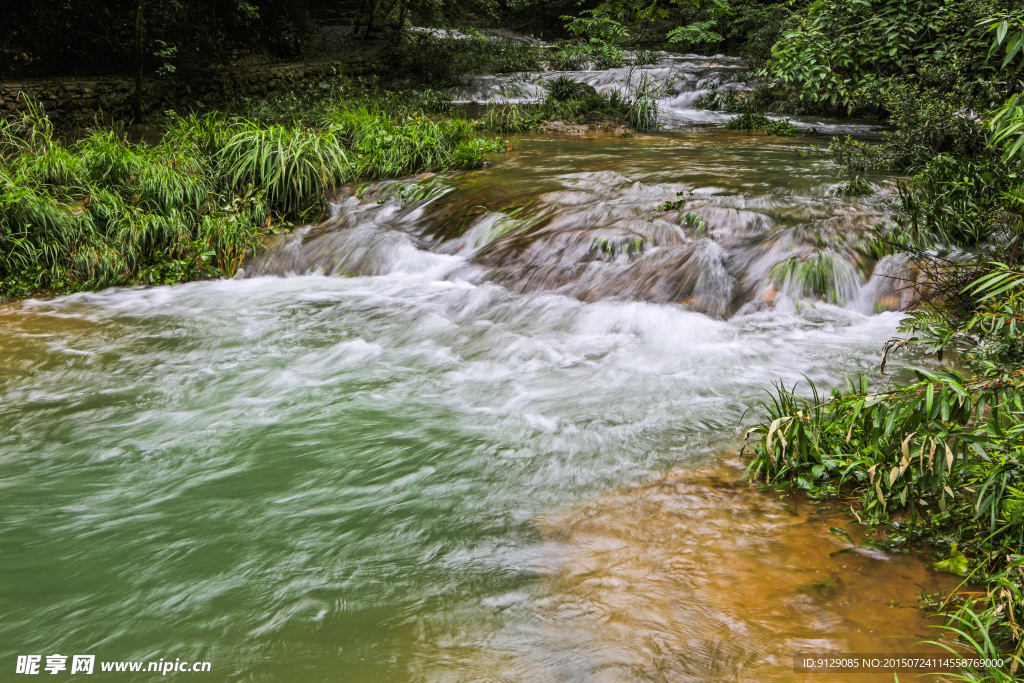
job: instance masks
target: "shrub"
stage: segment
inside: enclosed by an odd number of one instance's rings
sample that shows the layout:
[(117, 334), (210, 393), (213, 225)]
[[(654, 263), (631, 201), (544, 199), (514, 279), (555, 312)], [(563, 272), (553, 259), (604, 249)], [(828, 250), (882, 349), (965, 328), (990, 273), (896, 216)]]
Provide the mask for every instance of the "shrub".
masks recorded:
[(547, 52), (544, 57), (547, 66), (556, 71), (581, 71), (587, 69), (590, 64), (590, 52), (586, 46), (575, 43), (564, 43)]
[(874, 88), (871, 101), (878, 101), (877, 107), (888, 112), (892, 129), (884, 132), (881, 145), (837, 137), (831, 142), (829, 151), (842, 165), (858, 170), (881, 168), (890, 170), (919, 169), (941, 154), (958, 158), (991, 156), (982, 114), (1000, 101), (997, 83), (991, 80), (965, 81), (954, 67), (925, 71), (920, 80), (912, 83), (902, 79), (884, 82)]
[(761, 132), (771, 135), (789, 137), (796, 135), (796, 128), (788, 119), (776, 120), (761, 114), (747, 112), (734, 118), (727, 123), (725, 128), (735, 130), (742, 130), (754, 132)]
[(764, 74), (784, 87), (791, 88), (798, 100), (808, 109), (852, 112), (870, 106), (871, 89), (890, 76), (909, 76), (950, 63), (958, 63), (967, 77), (979, 76), (985, 69), (984, 61), (977, 59), (988, 51), (988, 40), (978, 23), (989, 16), (998, 3), (976, 0), (949, 4), (943, 0), (886, 0), (872, 3), (855, 0), (825, 0), (811, 4), (805, 12), (795, 15), (774, 46)]

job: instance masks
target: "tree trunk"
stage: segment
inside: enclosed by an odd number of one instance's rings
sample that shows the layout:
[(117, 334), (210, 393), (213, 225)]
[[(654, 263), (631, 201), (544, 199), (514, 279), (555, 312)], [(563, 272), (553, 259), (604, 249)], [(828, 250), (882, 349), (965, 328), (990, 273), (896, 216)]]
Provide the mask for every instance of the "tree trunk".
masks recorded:
[(404, 25), (406, 20), (409, 8), (408, 2), (407, 0), (403, 0), (400, 12), (398, 23), (397, 34), (401, 35), (404, 29)]
[(378, 2), (378, 0), (370, 0), (368, 4), (368, 9), (366, 27), (364, 34), (365, 37), (369, 38), (375, 30), (376, 26), (375, 26)]
[(135, 76), (134, 111), (134, 123), (141, 123), (143, 114), (144, 56), (145, 58), (144, 39), (144, 12), (145, 0), (138, 0), (136, 23), (135, 29), (136, 35), (136, 46), (137, 70)]

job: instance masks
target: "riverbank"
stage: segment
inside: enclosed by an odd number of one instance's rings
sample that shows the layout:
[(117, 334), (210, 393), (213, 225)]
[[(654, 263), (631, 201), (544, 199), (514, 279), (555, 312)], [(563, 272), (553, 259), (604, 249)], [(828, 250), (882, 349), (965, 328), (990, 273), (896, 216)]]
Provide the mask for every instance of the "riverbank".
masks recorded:
[(315, 222), (325, 214), (328, 196), (338, 187), (350, 181), (479, 167), (485, 154), (506, 149), (502, 141), (478, 136), (464, 120), (428, 118), (416, 96), (387, 95), (346, 84), (319, 100), (315, 114), (306, 109), (271, 121), (213, 113), (183, 117), (171, 113), (163, 123), (166, 132), (158, 144), (131, 144), (122, 130), (100, 128), (69, 144), (58, 137), (50, 120), (39, 112), (0, 122), (0, 203), (6, 255), (0, 265), (0, 296), (19, 297), (138, 284), (166, 284), (214, 276), (231, 277), (263, 237), (299, 222)]

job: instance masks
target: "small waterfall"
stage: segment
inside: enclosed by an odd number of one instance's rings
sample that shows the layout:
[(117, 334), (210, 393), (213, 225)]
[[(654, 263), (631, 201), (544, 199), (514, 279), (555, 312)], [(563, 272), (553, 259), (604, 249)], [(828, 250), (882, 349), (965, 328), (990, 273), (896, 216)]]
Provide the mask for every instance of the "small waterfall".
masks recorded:
[[(743, 58), (720, 55), (711, 56), (662, 52), (655, 53), (657, 60), (654, 64), (635, 64), (637, 52), (627, 51), (627, 63), (620, 67), (602, 70), (525, 72), (503, 75), (479, 75), (468, 77), (463, 85), (449, 89), (449, 94), (456, 103), (468, 105), (505, 104), (528, 104), (540, 102), (546, 95), (545, 84), (555, 78), (568, 77), (591, 86), (601, 93), (617, 91), (629, 94), (643, 83), (655, 86), (659, 101), (660, 124), (663, 130), (679, 130), (695, 125), (723, 124), (737, 114), (695, 108), (699, 99), (715, 91), (722, 93), (749, 91), (753, 84), (749, 79), (748, 64)], [(802, 130), (834, 135), (852, 135), (876, 137), (883, 131), (881, 126), (864, 122), (838, 122), (817, 117), (798, 116), (791, 118), (793, 125)]]
[(430, 252), (431, 241), (417, 234), (418, 228), (425, 223), (425, 209), (432, 203), (449, 192), (453, 188), (438, 182), (437, 176), (425, 176), (411, 182), (391, 181), (380, 183), (329, 205), (329, 218), (317, 226), (305, 226), (271, 240), (246, 264), (245, 273), (251, 276), (274, 275), (298, 275), (314, 273), (342, 276), (374, 276), (397, 272), (419, 272), (448, 261), (444, 256)]
[(877, 200), (831, 196), (827, 183), (811, 181), (803, 193), (736, 194), (681, 183), (643, 182), (615, 170), (553, 174), (547, 191), (531, 194), (521, 208), (487, 209), (483, 203), (494, 186), (458, 189), (434, 176), (403, 183), (389, 182), (367, 187), (336, 203), (327, 222), (279, 237), (246, 265), (248, 275), (282, 275), (320, 272), (327, 275), (372, 276), (437, 269), (445, 278), (477, 284), (491, 282), (517, 293), (554, 292), (588, 302), (614, 299), (676, 304), (718, 318), (770, 308), (781, 302), (822, 302), (868, 313), (906, 308), (909, 295), (894, 283), (907, 271), (906, 261), (892, 256), (875, 266), (870, 249), (870, 226), (887, 218)]
[(866, 314), (878, 313), (884, 311), (907, 311), (920, 301), (927, 285), (922, 271), (906, 253), (887, 256), (878, 262), (870, 279), (859, 292), (852, 307)]
[(696, 109), (692, 106), (700, 98), (716, 88), (723, 90), (747, 90), (751, 86), (741, 79), (747, 67), (745, 61), (740, 58), (723, 56), (677, 55), (661, 52), (657, 63), (639, 66), (629, 65), (606, 70), (556, 71), (520, 73), (503, 76), (485, 75), (471, 77), (466, 84), (452, 89), (450, 93), (456, 102), (482, 104), (498, 102), (517, 104), (537, 103), (546, 96), (545, 83), (564, 75), (593, 87), (600, 93), (609, 93), (614, 91), (631, 92), (644, 81), (657, 85), (664, 127), (670, 129), (694, 123), (722, 123), (734, 115)]

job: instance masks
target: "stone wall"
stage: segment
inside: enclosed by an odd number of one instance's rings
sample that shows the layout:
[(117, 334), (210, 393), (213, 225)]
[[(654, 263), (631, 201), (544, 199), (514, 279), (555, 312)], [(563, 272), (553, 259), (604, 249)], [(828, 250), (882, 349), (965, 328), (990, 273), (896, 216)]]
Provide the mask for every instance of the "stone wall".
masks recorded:
[[(368, 56), (340, 62), (269, 64), (217, 68), (174, 78), (148, 78), (144, 90), (144, 109), (147, 114), (159, 113), (171, 109), (178, 111), (216, 107), (236, 98), (261, 97), (306, 81), (317, 81), (339, 74), (354, 76), (370, 75), (379, 69)], [(132, 114), (134, 99), (134, 81), (129, 77), (105, 77), (92, 79), (74, 78), (59, 78), (0, 83), (0, 117), (13, 117), (27, 108), (20, 93), (24, 93), (42, 106), (47, 115), (62, 129), (71, 129), (90, 125), (98, 120), (104, 123), (127, 118)]]

